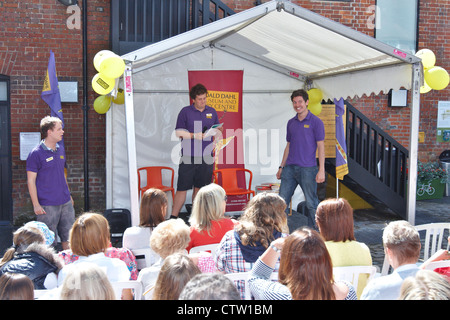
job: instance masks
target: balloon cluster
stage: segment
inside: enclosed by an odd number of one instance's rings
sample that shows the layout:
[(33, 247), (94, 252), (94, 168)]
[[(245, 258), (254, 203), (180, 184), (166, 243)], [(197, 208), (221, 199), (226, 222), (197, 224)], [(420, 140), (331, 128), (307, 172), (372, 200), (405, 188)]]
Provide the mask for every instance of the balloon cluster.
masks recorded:
[(450, 78), (448, 73), (443, 67), (435, 66), (436, 60), (435, 54), (431, 50), (427, 49), (420, 49), (415, 55), (422, 59), (422, 63), (424, 70), (424, 85), (420, 89), (420, 93), (426, 93), (432, 90), (443, 90), (448, 86)]
[(92, 78), (92, 87), (94, 91), (100, 95), (100, 96), (95, 99), (94, 104), (94, 109), (97, 113), (102, 114), (106, 113), (109, 109), (112, 102), (119, 104), (124, 104), (124, 94), (122, 89), (118, 89), (116, 97), (109, 95), (113, 90), (116, 83), (116, 79), (124, 74), (125, 66), (124, 60), (114, 53), (108, 50), (102, 50), (96, 54), (93, 60), (94, 67), (99, 72)]
[(313, 114), (317, 116), (321, 113), (322, 109), (321, 100), (322, 102), (323, 96), (323, 95), (320, 89), (316, 88), (313, 88), (307, 91), (309, 98), (308, 108)]

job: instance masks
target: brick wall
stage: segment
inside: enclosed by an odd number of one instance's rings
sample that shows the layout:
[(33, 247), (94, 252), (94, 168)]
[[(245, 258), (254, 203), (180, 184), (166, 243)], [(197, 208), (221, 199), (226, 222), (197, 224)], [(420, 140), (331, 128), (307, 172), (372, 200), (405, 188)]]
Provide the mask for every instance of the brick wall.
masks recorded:
[[(13, 212), (15, 219), (22, 219), (24, 215), (33, 216), (33, 211), (26, 184), (26, 162), (20, 160), (20, 149), (19, 138), (20, 132), (39, 132), (39, 123), (41, 118), (50, 114), (50, 109), (40, 96), (51, 49), (55, 55), (57, 73), (59, 81), (78, 81), (79, 89), (79, 103), (62, 103), (65, 126), (65, 142), (68, 165), (68, 181), (75, 201), (77, 213), (84, 209), (84, 169), (83, 146), (83, 73), (82, 69), (83, 59), (82, 32), (80, 24), (77, 28), (76, 21), (82, 23), (81, 14), (71, 11), (67, 12), (67, 7), (55, 0), (39, 0), (17, 1), (8, 0), (0, 2), (0, 73), (9, 76), (11, 81), (11, 126), (13, 189)], [(91, 209), (103, 209), (105, 205), (105, 116), (97, 114), (91, 107), (95, 97), (89, 83), (88, 116), (90, 203)], [(109, 49), (110, 43), (109, 33), (110, 13), (109, 0), (89, 0), (88, 5), (88, 80), (96, 73), (92, 65), (92, 59), (99, 50)], [(83, 1), (79, 1), (80, 9)]]

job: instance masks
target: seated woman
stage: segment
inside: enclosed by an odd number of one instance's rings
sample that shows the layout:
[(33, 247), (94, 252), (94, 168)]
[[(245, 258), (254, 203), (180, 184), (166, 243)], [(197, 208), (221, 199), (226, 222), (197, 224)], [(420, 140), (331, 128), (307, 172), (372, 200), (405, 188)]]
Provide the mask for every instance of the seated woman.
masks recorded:
[(160, 257), (149, 247), (150, 237), (155, 227), (165, 220), (168, 203), (166, 193), (156, 188), (150, 188), (144, 192), (140, 201), (140, 218), (139, 225), (130, 227), (125, 230), (123, 237), (123, 247), (130, 249), (132, 251), (135, 249), (148, 249), (150, 253), (150, 265), (156, 263)]
[[(0, 263), (0, 274), (8, 273), (20, 273), (29, 277), (33, 282), (35, 289), (51, 289), (56, 287), (57, 283), (56, 276), (64, 265), (62, 261), (51, 246), (46, 245), (46, 239), (43, 232), (38, 228), (48, 229), (45, 224), (40, 223), (39, 227), (32, 224), (27, 224), (13, 233), (13, 246), (6, 251)], [(54, 242), (50, 238), (50, 243)]]
[[(350, 266), (372, 266), (372, 259), (370, 250), (366, 244), (356, 241), (354, 234), (354, 230), (353, 209), (347, 200), (343, 198), (333, 198), (322, 201), (318, 206), (316, 212), (316, 222), (320, 233), (324, 240), (332, 261), (333, 267)], [(367, 283), (368, 276), (363, 274), (359, 278), (357, 291), (358, 299)]]
[(6, 272), (0, 276), (0, 300), (34, 300), (34, 287), (33, 283), (29, 277), (23, 274), (17, 273), (12, 273)]
[[(270, 246), (257, 261), (251, 271), (248, 282), (252, 295), (259, 300), (357, 300), (356, 291), (350, 283), (344, 281), (334, 282), (333, 277), (333, 268), (330, 257), (322, 237), (314, 230), (307, 227), (303, 227), (298, 229), (286, 238), (280, 238), (272, 242)], [(278, 276), (278, 282), (271, 281), (270, 277), (279, 258), (280, 262)]]
[(225, 233), (233, 229), (237, 222), (236, 220), (225, 217), (226, 199), (226, 194), (224, 189), (218, 185), (213, 183), (200, 188), (194, 200), (192, 211), (189, 219), (190, 229), (190, 242), (187, 248), (188, 252), (193, 247), (210, 244), (219, 243), (222, 239)]
[[(78, 256), (78, 259), (70, 264), (63, 267), (58, 276), (58, 286), (61, 286), (70, 269), (70, 265), (76, 265), (83, 262), (93, 263), (105, 269), (109, 281), (113, 282), (130, 280), (130, 272), (125, 262), (117, 258), (106, 257), (105, 253), (110, 245), (110, 238), (109, 225), (107, 219), (102, 215), (94, 213), (85, 213), (77, 218), (72, 227), (69, 238), (70, 244), (70, 249), (74, 255)], [(127, 300), (131, 292), (127, 292)]]
[[(227, 232), (216, 249), (214, 257), (218, 271), (224, 273), (229, 273), (246, 272), (250, 271), (260, 255), (267, 249), (272, 241), (288, 235), (282, 231), (287, 231), (287, 218), (285, 212), (286, 205), (283, 199), (279, 195), (272, 193), (260, 193), (251, 199), (248, 204), (235, 229)], [(241, 295), (241, 299), (245, 298), (243, 281), (237, 281), (236, 285)], [(278, 271), (278, 261), (273, 270)]]

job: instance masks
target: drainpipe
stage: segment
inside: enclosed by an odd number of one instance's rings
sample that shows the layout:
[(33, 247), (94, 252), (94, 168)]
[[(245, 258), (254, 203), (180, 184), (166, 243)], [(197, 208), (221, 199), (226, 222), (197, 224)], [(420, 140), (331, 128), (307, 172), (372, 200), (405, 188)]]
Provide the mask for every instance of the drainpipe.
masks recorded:
[(89, 179), (88, 146), (88, 112), (89, 108), (88, 103), (88, 73), (87, 50), (87, 0), (83, 0), (82, 9), (83, 31), (82, 35), (83, 47), (83, 108), (83, 123), (84, 145), (84, 212), (89, 211)]

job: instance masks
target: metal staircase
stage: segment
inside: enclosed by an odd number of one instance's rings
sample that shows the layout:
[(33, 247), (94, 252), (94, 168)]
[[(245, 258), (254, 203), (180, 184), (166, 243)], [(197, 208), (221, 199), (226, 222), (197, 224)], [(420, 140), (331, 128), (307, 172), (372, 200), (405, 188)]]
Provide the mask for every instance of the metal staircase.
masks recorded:
[[(408, 150), (350, 104), (346, 101), (346, 135), (347, 153), (349, 172), (341, 182), (377, 209), (393, 212), (406, 220), (407, 173)], [(326, 171), (335, 177), (335, 159), (326, 159)]]

